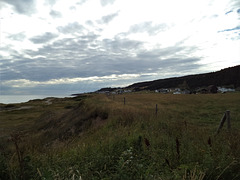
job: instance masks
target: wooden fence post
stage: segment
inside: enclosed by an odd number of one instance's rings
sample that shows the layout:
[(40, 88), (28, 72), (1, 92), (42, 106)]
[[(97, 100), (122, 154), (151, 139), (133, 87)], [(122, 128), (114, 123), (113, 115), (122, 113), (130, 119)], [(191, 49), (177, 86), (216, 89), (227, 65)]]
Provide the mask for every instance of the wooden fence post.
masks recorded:
[(126, 102), (125, 96), (124, 99), (124, 106)]
[(157, 117), (158, 109), (158, 105), (156, 103), (156, 106), (155, 111)]
[(231, 129), (230, 118), (230, 112), (228, 109), (224, 114), (224, 115), (221, 120), (218, 128), (217, 133), (219, 133), (222, 128), (225, 121), (227, 120), (227, 127), (229, 131)]

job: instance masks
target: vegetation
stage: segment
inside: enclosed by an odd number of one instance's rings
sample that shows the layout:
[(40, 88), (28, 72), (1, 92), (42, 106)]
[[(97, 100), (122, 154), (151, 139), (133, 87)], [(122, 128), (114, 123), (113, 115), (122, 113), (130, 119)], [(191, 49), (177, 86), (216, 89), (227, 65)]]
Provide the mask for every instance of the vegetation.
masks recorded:
[(142, 82), (136, 83), (126, 88), (131, 88), (137, 90), (154, 90), (162, 88), (176, 88), (176, 84), (182, 87), (183, 84), (188, 87), (184, 87), (193, 91), (199, 88), (206, 87), (210, 85), (229, 87), (234, 88), (236, 89), (240, 87), (240, 80), (239, 82), (240, 76), (240, 65), (236, 66), (227, 68), (216, 72), (207, 73), (203, 74), (191, 75), (180, 77), (171, 78), (155, 80), (154, 81)]
[[(95, 94), (80, 96), (74, 98), (37, 100), (5, 107), (1, 104), (0, 139), (0, 179), (122, 179), (189, 179), (193, 180), (208, 179), (240, 179), (240, 111), (240, 93), (212, 94), (179, 95), (142, 92), (117, 95), (105, 95)], [(215, 134), (223, 114), (226, 110), (230, 110), (232, 127), (230, 133), (226, 128), (226, 123), (219, 134)], [(123, 101), (125, 96), (125, 106)], [(156, 103), (158, 108), (156, 113)]]

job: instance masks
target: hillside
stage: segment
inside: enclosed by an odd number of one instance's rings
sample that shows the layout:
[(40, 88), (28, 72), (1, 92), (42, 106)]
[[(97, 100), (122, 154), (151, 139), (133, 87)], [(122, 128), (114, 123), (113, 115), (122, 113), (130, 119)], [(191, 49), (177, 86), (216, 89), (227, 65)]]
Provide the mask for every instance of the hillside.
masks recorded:
[[(136, 179), (174, 179), (178, 180), (229, 179), (240, 179), (240, 155), (240, 110), (240, 92), (221, 94), (208, 94), (180, 95), (153, 93), (133, 93), (113, 95), (97, 94), (87, 94), (71, 98), (49, 98), (30, 101), (26, 103), (1, 105), (0, 114), (0, 179), (106, 179), (121, 180)], [(228, 131), (225, 123), (219, 134), (215, 134), (225, 110), (230, 110), (232, 128)]]
[(176, 88), (178, 87), (185, 82), (191, 90), (194, 90), (201, 87), (206, 87), (210, 85), (221, 86), (226, 86), (236, 88), (240, 87), (240, 65), (237, 66), (228, 68), (215, 72), (208, 73), (202, 74), (190, 75), (181, 77), (177, 77), (157, 80), (145, 82), (141, 82), (133, 84), (127, 87), (128, 88), (144, 90), (154, 90), (162, 88)]

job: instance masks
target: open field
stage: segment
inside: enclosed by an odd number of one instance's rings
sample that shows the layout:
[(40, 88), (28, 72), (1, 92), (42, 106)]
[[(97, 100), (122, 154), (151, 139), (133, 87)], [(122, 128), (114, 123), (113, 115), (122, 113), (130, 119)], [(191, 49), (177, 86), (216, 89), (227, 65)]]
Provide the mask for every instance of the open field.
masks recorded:
[[(97, 94), (86, 95), (74, 98), (34, 100), (27, 103), (8, 105), (1, 105), (0, 118), (0, 179), (133, 179), (240, 179), (240, 93), (183, 95), (161, 94), (147, 93), (134, 93), (118, 95), (103, 95)], [(229, 133), (226, 122), (220, 132), (216, 134), (220, 121), (227, 109), (231, 111), (231, 130)]]

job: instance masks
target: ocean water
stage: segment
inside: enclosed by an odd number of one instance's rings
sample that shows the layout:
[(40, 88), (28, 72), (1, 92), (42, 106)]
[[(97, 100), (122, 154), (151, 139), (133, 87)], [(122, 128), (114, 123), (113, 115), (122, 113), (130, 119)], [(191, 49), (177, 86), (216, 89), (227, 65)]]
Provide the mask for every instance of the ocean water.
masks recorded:
[(9, 104), (13, 103), (17, 103), (28, 102), (30, 100), (39, 99), (43, 99), (49, 97), (53, 97), (60, 98), (69, 97), (71, 96), (63, 95), (56, 95), (58, 96), (52, 95), (0, 95), (0, 103)]

